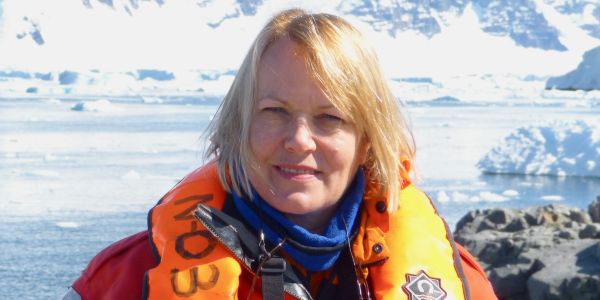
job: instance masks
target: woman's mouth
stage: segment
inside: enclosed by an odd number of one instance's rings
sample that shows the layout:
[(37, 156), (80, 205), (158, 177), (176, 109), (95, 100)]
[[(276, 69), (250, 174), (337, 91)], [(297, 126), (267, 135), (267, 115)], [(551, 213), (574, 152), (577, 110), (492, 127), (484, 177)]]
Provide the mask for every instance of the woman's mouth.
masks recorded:
[(280, 165), (275, 167), (283, 177), (290, 179), (309, 179), (315, 176), (320, 173), (320, 172), (313, 168), (302, 166), (282, 166)]

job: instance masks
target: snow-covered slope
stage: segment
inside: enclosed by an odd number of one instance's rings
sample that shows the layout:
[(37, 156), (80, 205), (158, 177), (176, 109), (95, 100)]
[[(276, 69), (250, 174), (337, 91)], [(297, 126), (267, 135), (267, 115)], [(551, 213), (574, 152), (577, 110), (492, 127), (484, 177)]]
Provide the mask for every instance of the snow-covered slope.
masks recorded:
[(561, 0), (544, 0), (544, 2), (552, 6), (556, 11), (569, 18), (576, 25), (584, 30), (593, 37), (600, 38), (600, 6), (598, 0), (585, 0), (581, 1)]
[(576, 69), (564, 75), (548, 79), (546, 86), (547, 89), (576, 90), (600, 90), (600, 47), (597, 47), (583, 54), (583, 59)]
[(574, 68), (583, 52), (599, 44), (600, 5), (597, 0), (456, 0), (440, 1), (394, 0), (310, 1), (288, 0), (118, 0), (2, 0), (0, 4), (0, 70), (17, 71), (109, 70), (158, 69), (166, 70), (185, 69), (234, 69), (238, 67), (246, 49), (262, 24), (276, 11), (295, 6), (342, 15), (354, 23), (370, 36), (379, 50), (388, 73), (396, 75), (422, 75), (460, 73), (507, 73), (555, 75)]
[(508, 36), (519, 46), (562, 51), (568, 50), (566, 46), (562, 44), (559, 38), (560, 31), (549, 22), (541, 9), (539, 8), (540, 4), (533, 1), (498, 0), (494, 1), (480, 0), (467, 1), (463, 0), (445, 1), (358, 1), (358, 3), (345, 3), (341, 5), (343, 11), (357, 16), (374, 27), (377, 31), (387, 31), (393, 36), (400, 32), (408, 30), (414, 30), (428, 37), (432, 37), (443, 32), (442, 28), (451, 24), (453, 20), (462, 15), (470, 3), (478, 16), (479, 26), (484, 32), (494, 36)]

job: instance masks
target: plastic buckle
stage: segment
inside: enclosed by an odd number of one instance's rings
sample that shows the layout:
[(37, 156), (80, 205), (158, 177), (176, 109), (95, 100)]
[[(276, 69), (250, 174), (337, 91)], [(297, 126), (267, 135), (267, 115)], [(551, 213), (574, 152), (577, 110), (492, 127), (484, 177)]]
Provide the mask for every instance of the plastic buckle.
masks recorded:
[(286, 262), (283, 258), (279, 257), (270, 257), (261, 265), (260, 272), (264, 274), (264, 273), (271, 274), (282, 274), (285, 272), (286, 268)]

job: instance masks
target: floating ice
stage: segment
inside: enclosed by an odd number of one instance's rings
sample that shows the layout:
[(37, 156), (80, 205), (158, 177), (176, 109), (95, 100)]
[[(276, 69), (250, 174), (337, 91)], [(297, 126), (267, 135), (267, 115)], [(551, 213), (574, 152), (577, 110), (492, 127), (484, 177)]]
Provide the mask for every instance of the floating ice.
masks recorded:
[(481, 201), (490, 202), (503, 202), (508, 200), (508, 198), (504, 196), (491, 192), (487, 191), (483, 191), (479, 193), (479, 197), (483, 200)]
[(125, 174), (121, 176), (122, 179), (127, 180), (137, 180), (141, 179), (141, 175), (137, 172), (133, 170), (130, 170)]
[(56, 225), (61, 228), (78, 228), (79, 226), (79, 224), (74, 222), (67, 221), (63, 221), (61, 222), (57, 222)]
[(441, 203), (445, 203), (450, 201), (450, 198), (445, 191), (439, 191), (437, 194), (436, 200)]
[(163, 99), (162, 99), (159, 97), (152, 97), (148, 96), (146, 97), (142, 97), (142, 102), (146, 104), (159, 104), (163, 103)]
[[(457, 191), (453, 191), (450, 195), (445, 191), (438, 191), (436, 196), (436, 200), (440, 203), (457, 202), (455, 203), (468, 202), (503, 202), (509, 200), (508, 195), (502, 195), (487, 191), (482, 191), (475, 195), (470, 196), (466, 194)], [(518, 195), (518, 192), (509, 190), (504, 193), (509, 192), (509, 194), (514, 194)], [(509, 197), (514, 197), (513, 195)]]
[(503, 142), (487, 153), (477, 164), (478, 168), (484, 173), (546, 175), (561, 176), (581, 176), (600, 177), (600, 167), (596, 162), (600, 161), (600, 124), (582, 121), (563, 122), (558, 121), (542, 125), (523, 127), (518, 129), (505, 138)]
[(519, 196), (519, 192), (515, 190), (509, 189), (510, 190), (506, 190), (503, 192), (502, 193), (503, 196), (511, 197), (515, 197)]
[(118, 110), (109, 100), (103, 99), (93, 101), (82, 101), (77, 103), (71, 107), (71, 110), (75, 111), (79, 111), (102, 112), (113, 112)]
[(62, 102), (58, 99), (54, 98), (50, 98), (46, 100), (42, 100), (44, 101), (51, 104), (59, 104)]
[(542, 196), (541, 199), (547, 201), (562, 201), (565, 199), (562, 196), (558, 195), (544, 195), (546, 196)]
[(60, 176), (61, 175), (57, 172), (49, 170), (34, 170), (26, 172), (23, 174), (28, 177), (41, 178), (59, 178)]

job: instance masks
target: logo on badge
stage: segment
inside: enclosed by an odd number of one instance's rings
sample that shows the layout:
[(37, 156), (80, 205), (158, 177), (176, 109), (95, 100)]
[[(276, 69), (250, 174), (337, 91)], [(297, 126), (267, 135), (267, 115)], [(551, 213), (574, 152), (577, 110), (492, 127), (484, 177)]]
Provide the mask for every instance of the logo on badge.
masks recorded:
[(406, 274), (406, 279), (407, 281), (402, 287), (405, 292), (409, 297), (409, 300), (440, 300), (444, 299), (447, 295), (446, 291), (442, 290), (440, 279), (436, 278), (432, 278), (427, 275), (422, 269), (417, 275), (410, 274)]

